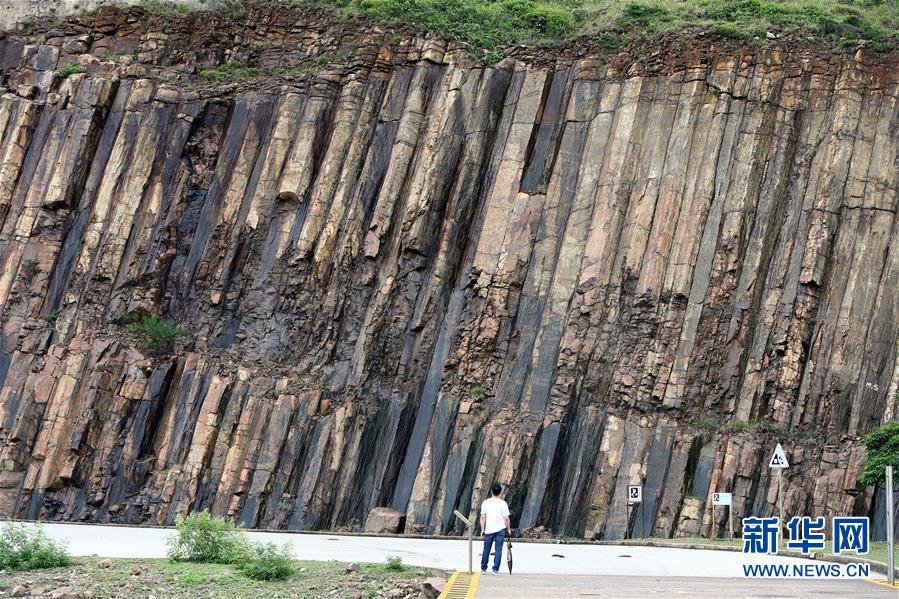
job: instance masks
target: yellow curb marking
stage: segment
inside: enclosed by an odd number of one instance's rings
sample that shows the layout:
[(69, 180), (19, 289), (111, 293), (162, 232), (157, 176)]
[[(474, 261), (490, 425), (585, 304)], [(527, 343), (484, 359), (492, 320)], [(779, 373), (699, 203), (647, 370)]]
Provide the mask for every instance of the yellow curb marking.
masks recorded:
[(450, 576), (442, 592), (437, 599), (473, 599), (476, 591), (480, 575), (479, 573), (469, 574), (456, 571)]
[(899, 583), (894, 584), (890, 585), (888, 581), (883, 579), (873, 579), (867, 578), (866, 581), (876, 584), (884, 586), (888, 588), (895, 588), (899, 589)]

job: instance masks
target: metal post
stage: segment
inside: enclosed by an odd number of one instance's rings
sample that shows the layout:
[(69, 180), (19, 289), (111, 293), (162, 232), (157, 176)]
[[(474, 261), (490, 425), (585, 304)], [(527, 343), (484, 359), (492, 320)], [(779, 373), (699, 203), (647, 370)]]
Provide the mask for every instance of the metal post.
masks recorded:
[(474, 522), (465, 517), (458, 509), (454, 509), (454, 515), (466, 524), (468, 532), (469, 559), (468, 562), (468, 573), (469, 575), (473, 574), (472, 565), (473, 567), (473, 526)]
[(728, 520), (729, 540), (732, 541), (734, 537), (733, 532), (732, 504), (727, 506), (728, 516)]
[(627, 507), (627, 517), (624, 534), (624, 539), (626, 540), (630, 538), (629, 533), (631, 514), (631, 509), (632, 505), (628, 500)]
[(472, 573), (471, 569), (472, 557), (474, 554), (474, 542), (471, 537), (471, 525), (468, 528), (468, 573), (470, 574)]
[(888, 576), (888, 581), (890, 585), (895, 584), (895, 575), (894, 556), (895, 544), (894, 521), (893, 473), (892, 465), (886, 466), (886, 502), (887, 554)]
[(779, 520), (779, 525), (782, 532), (784, 527), (783, 500), (782, 488), (783, 472), (782, 468), (777, 470), (779, 471), (778, 479), (778, 498)]

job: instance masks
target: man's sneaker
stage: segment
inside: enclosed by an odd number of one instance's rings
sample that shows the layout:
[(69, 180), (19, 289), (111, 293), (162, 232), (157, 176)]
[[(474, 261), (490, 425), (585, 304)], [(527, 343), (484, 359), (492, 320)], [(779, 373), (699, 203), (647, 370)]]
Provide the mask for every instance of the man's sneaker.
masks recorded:
[(496, 570), (491, 570), (491, 574), (493, 575), (497, 575), (500, 573)]
[(484, 575), (488, 574), (487, 573), (487, 570), (481, 570), (481, 574)]

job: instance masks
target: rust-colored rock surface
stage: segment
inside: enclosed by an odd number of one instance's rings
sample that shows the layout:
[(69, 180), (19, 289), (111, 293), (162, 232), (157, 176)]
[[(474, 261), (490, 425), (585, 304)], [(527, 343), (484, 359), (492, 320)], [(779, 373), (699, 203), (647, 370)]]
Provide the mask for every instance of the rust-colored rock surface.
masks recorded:
[[(171, 523), (176, 514), (204, 508), (254, 527), (360, 530), (373, 507), (393, 507), (406, 515), (405, 532), (460, 533), (452, 508), (473, 514), (492, 480), (507, 485), (514, 526), (592, 537), (720, 533), (726, 516), (711, 511), (711, 491), (732, 491), (736, 516), (775, 513), (776, 486), (766, 463), (775, 442), (783, 442), (793, 463), (783, 480), (786, 515), (874, 514), (874, 493), (855, 482), (866, 457), (858, 436), (897, 415), (899, 308), (899, 174), (899, 62), (895, 54), (817, 54), (799, 49), (735, 49), (710, 38), (604, 56), (576, 44), (553, 55), (511, 56), (494, 68), (482, 68), (461, 48), (411, 32), (284, 9), (253, 9), (239, 25), (202, 12), (169, 22), (134, 9), (110, 9), (0, 40), (4, 88), (0, 114), (0, 516), (93, 521)], [(168, 351), (150, 356), (120, 322), (129, 313), (158, 314), (185, 330)], [(209, 87), (196, 74), (232, 61), (260, 68), (256, 79)], [(644, 514), (626, 510), (626, 485), (644, 484)]]

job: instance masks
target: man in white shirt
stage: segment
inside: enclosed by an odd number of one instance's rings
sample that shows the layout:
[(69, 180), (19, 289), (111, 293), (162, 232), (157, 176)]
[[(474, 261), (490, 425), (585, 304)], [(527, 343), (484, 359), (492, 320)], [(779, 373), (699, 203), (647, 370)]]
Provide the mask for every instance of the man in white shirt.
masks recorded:
[(506, 534), (511, 534), (510, 513), (507, 503), (498, 496), (503, 492), (500, 484), (494, 483), (491, 488), (491, 496), (482, 503), (480, 514), (480, 524), (481, 530), (484, 535), (484, 545), (481, 558), (481, 574), (486, 574), (491, 547), (495, 545), (495, 553), (492, 574), (498, 574), (501, 564), (502, 552)]

